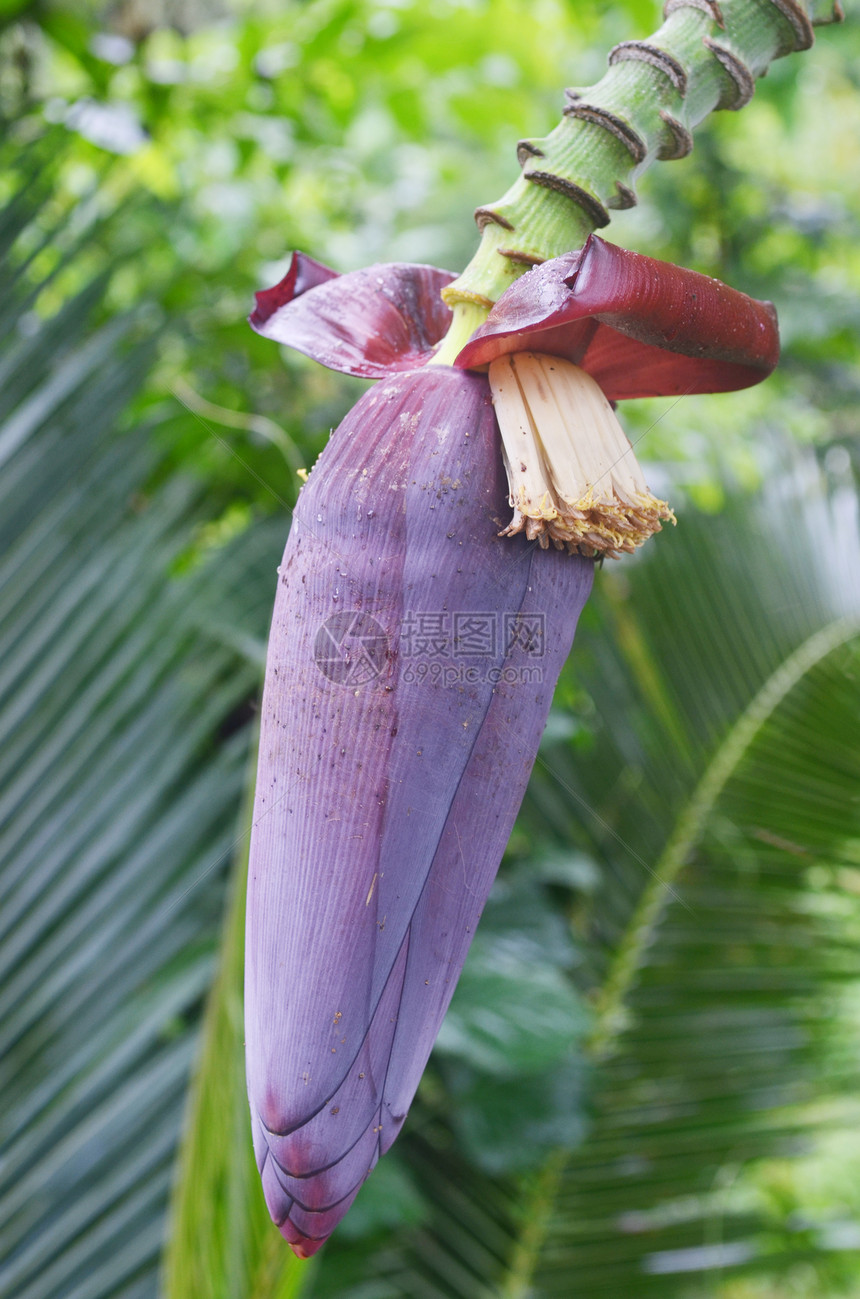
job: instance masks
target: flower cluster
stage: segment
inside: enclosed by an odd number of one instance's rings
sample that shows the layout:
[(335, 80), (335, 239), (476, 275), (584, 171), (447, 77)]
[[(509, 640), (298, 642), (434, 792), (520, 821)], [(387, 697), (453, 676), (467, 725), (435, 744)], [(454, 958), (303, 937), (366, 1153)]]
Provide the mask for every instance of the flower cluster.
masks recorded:
[[(509, 289), (451, 366), (430, 364), (451, 318), (440, 293), (453, 277), (429, 266), (381, 265), (341, 276), (297, 253), (283, 282), (259, 295), (253, 328), (340, 371), (378, 379), (337, 429), (301, 491), (279, 576), (267, 664), (249, 875), (246, 964), (247, 1079), (257, 1160), (272, 1217), (300, 1257), (314, 1253), (345, 1214), (369, 1172), (400, 1131), (451, 996), (521, 802), (558, 678), (591, 586), (594, 554), (624, 551), (654, 530), (668, 509), (649, 495), (608, 403), (626, 397), (722, 390), (754, 384), (774, 367), (779, 349), (773, 310), (709, 279), (590, 239), (583, 251), (536, 267)], [(453, 613), (494, 627), (541, 626), (540, 671), (528, 636), (494, 634), (477, 646), (468, 673), (418, 673), (402, 648), (402, 629)]]

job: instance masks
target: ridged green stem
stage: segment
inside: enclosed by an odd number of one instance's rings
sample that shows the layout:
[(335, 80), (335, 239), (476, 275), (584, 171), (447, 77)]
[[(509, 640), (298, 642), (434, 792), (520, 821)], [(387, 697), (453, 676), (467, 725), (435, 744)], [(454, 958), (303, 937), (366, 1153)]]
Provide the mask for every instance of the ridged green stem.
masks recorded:
[[(692, 131), (713, 109), (741, 109), (753, 95), (755, 82), (777, 58), (811, 46), (814, 26), (839, 21), (844, 17), (839, 0), (665, 0), (663, 25), (647, 40), (623, 42), (610, 52), (608, 73), (592, 88), (567, 91), (563, 121), (545, 138), (520, 141), (518, 152), (523, 174), (501, 199), (478, 209), (475, 217), (482, 232), (481, 245), (466, 270), (444, 293), (456, 311), (452, 332), (463, 333), (459, 303), (484, 312), (527, 267), (580, 246), (592, 231), (608, 224), (611, 211), (636, 204), (635, 184), (640, 174), (656, 160), (684, 157), (692, 149)], [(448, 358), (453, 340), (437, 359)]]

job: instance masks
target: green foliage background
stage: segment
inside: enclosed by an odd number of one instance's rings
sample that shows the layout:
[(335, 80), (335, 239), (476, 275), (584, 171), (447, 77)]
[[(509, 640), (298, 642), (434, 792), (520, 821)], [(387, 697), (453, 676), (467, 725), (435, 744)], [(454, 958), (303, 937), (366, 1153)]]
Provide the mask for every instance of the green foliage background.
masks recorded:
[[(476, 245), (471, 209), (503, 193), (515, 173), (514, 142), (556, 122), (563, 86), (597, 81), (612, 44), (651, 32), (660, 18), (652, 0), (598, 4), (488, 0), (74, 4), (0, 3), (0, 110), (3, 114), (0, 480), (4, 654), (0, 683), (3, 788), (0, 1043), (0, 1295), (25, 1299), (155, 1295), (164, 1240), (172, 1242), (161, 1290), (192, 1298), (647, 1295), (732, 1299), (854, 1295), (860, 1274), (857, 1172), (858, 678), (857, 490), (860, 295), (860, 23), (819, 30), (815, 50), (777, 63), (743, 114), (718, 114), (700, 131), (692, 157), (648, 173), (637, 209), (614, 216), (610, 239), (714, 274), (779, 306), (785, 357), (775, 378), (746, 394), (626, 405), (625, 420), (655, 488), (678, 508), (681, 524), (637, 562), (602, 570), (561, 688), (524, 811), (409, 1126), (317, 1263), (298, 1266), (265, 1218), (250, 1158), (242, 1096), (237, 939), (241, 917), (241, 815), (273, 578), (302, 464), (309, 466), (361, 386), (273, 348), (245, 326), (254, 289), (276, 281), (295, 246), (343, 270), (381, 259), (428, 261), (459, 271)], [(188, 1138), (179, 1176), (175, 1159), (183, 1111)]]

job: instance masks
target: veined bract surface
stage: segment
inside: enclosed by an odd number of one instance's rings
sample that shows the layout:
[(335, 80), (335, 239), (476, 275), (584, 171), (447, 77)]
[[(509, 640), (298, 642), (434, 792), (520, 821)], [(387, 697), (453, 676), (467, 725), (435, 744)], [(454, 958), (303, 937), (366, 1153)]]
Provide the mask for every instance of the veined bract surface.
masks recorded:
[(280, 572), (267, 668), (249, 885), (246, 978), (248, 1079), (256, 1148), (269, 1207), (285, 1236), (301, 1254), (312, 1254), (346, 1212), (363, 1180), (400, 1130), (450, 998), (525, 790), (556, 683), (592, 580), (593, 562), (498, 536), (508, 494), (488, 385), (484, 377), (440, 367), (393, 375), (364, 396), (334, 435), (301, 495)]

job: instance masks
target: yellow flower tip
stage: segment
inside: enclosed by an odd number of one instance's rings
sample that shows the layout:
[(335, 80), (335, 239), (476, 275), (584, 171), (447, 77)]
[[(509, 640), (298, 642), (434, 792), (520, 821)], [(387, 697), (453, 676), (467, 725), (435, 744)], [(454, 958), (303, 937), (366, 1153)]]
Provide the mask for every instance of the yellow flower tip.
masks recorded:
[(595, 381), (584, 371), (566, 360), (534, 353), (519, 353), (490, 363), (489, 378), (503, 443), (503, 453), (514, 517), (500, 535), (510, 536), (523, 531), (545, 549), (551, 544), (570, 553), (617, 558), (638, 548), (666, 522), (677, 522), (669, 505), (650, 494), (638, 462), (612, 408)]
[(296, 471), (297, 476), (303, 483), (307, 481), (309, 476), (309, 471), (305, 468), (298, 468)]

